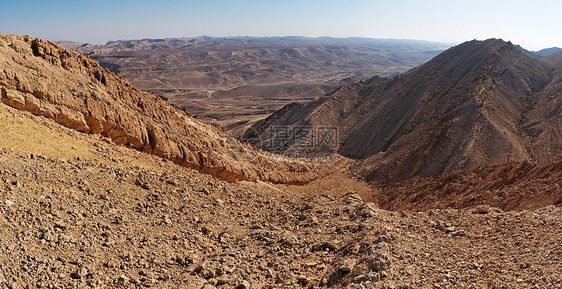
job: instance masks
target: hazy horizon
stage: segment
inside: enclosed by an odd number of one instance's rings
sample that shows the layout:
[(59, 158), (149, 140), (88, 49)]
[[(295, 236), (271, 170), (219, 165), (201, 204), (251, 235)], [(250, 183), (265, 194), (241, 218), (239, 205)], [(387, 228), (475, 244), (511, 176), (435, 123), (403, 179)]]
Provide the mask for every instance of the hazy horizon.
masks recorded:
[(22, 0), (5, 3), (0, 16), (1, 33), (29, 35), (55, 41), (71, 41), (98, 44), (119, 40), (197, 37), (205, 34), (214, 37), (278, 37), (291, 36), (348, 38), (353, 37), (388, 39), (407, 39), (456, 44), (475, 39), (501, 38), (530, 50), (537, 50), (553, 47), (562, 47), (562, 19), (557, 15), (562, 9), (562, 3), (550, 0), (531, 3), (520, 1), (486, 1), (458, 2), (439, 0), (420, 2), (411, 0), (401, 1), (379, 1), (353, 0), (345, 2), (331, 0), (317, 1), (258, 1), (250, 0), (234, 1), (218, 0), (201, 2), (197, 1), (164, 0), (158, 2), (125, 0), (117, 2), (105, 0), (94, 2)]

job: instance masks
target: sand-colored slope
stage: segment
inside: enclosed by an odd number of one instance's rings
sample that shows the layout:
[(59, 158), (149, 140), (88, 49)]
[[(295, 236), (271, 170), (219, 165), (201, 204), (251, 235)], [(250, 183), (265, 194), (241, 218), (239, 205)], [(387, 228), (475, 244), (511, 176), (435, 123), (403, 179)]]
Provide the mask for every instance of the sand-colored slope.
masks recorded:
[(562, 161), (543, 166), (538, 166), (525, 162), (511, 162), (504, 164), (496, 165), (461, 171), (453, 174), (436, 178), (413, 178), (385, 188), (379, 191), (376, 198), (382, 208), (393, 210), (409, 210), (422, 211), (430, 209), (461, 208), (472, 207), (480, 204), (484, 204), (506, 210), (532, 210), (555, 204), (562, 205)]

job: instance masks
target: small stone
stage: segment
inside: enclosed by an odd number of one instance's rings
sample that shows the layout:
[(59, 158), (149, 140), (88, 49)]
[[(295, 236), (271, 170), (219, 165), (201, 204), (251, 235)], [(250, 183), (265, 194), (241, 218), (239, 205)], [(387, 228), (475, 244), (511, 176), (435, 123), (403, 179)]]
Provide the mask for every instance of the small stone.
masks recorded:
[(459, 231), (454, 231), (449, 234), (449, 237), (455, 238), (459, 238), (460, 237), (465, 236), (465, 231), (463, 230), (457, 230)]
[(375, 271), (376, 272), (380, 272), (384, 270), (387, 266), (387, 262), (382, 258), (377, 258), (370, 263), (369, 266), (370, 269)]
[(446, 230), (446, 231), (450, 233), (451, 232), (457, 231), (455, 230), (457, 229), (453, 226), (451, 226), (444, 229)]
[(201, 228), (201, 232), (206, 235), (210, 235), (211, 234), (211, 230), (210, 228), (206, 226), (202, 226)]
[(319, 251), (323, 249), (325, 244), (326, 243), (316, 243), (318, 244), (314, 244), (311, 249), (313, 251)]
[(376, 242), (377, 243), (389, 243), (390, 241), (389, 237), (385, 235), (380, 235), (382, 236), (379, 236)]
[(340, 271), (348, 273), (352, 271), (356, 263), (357, 262), (353, 259), (348, 259), (344, 261), (344, 262), (339, 268)]
[(230, 282), (230, 278), (226, 275), (224, 275), (222, 276), (217, 279), (217, 285), (224, 285), (229, 283)]
[(130, 280), (127, 276), (123, 274), (124, 275), (121, 275), (118, 279), (119, 282), (126, 282)]
[(374, 203), (370, 202), (365, 202), (357, 208), (358, 212), (358, 215), (364, 217), (372, 217), (376, 216), (376, 206)]
[(45, 240), (46, 241), (51, 242), (55, 241), (55, 237), (51, 231), (49, 230), (45, 232), (44, 232), (41, 237), (41, 239)]
[(119, 262), (115, 259), (111, 258), (113, 259), (111, 259), (106, 263), (106, 267), (111, 268), (115, 268), (119, 266)]
[(343, 199), (344, 203), (349, 204), (359, 203), (362, 202), (361, 197), (357, 194), (351, 193), (343, 197)]
[(474, 208), (473, 213), (482, 214), (486, 214), (490, 212), (490, 207), (487, 205), (478, 205)]
[(203, 271), (207, 269), (208, 265), (207, 261), (204, 261), (200, 263), (195, 267), (194, 272), (198, 273)]
[(309, 283), (310, 281), (308, 277), (304, 275), (299, 275), (297, 276), (296, 277), (297, 281), (300, 283), (305, 285)]
[(331, 242), (327, 242), (324, 247), (332, 250), (337, 252), (338, 251), (340, 250), (340, 246), (341, 242), (337, 241), (329, 241)]
[(306, 262), (302, 264), (303, 267), (308, 268), (316, 267), (317, 266), (317, 262)]
[(71, 274), (71, 276), (72, 278), (77, 279), (85, 278), (87, 276), (88, 272), (87, 268), (83, 267)]
[(249, 289), (250, 287), (250, 283), (246, 280), (244, 280), (235, 288), (240, 289)]
[(5, 203), (6, 205), (11, 206), (15, 204), (15, 203), (10, 200), (6, 200)]
[(369, 273), (364, 275), (360, 275), (354, 278), (354, 281), (358, 283), (367, 282), (376, 282), (380, 280), (380, 273), (370, 272)]

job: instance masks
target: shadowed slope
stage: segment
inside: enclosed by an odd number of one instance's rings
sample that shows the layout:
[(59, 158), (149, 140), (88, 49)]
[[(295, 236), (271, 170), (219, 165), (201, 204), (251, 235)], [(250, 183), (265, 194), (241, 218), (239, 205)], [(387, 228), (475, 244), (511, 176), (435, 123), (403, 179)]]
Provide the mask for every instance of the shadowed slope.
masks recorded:
[(471, 41), (449, 49), (418, 69), (390, 79), (375, 78), (343, 87), (331, 95), (305, 106), (286, 107), (253, 129), (259, 132), (266, 132), (270, 126), (278, 125), (301, 126), (305, 125), (320, 126), (338, 126), (341, 140), (338, 152), (345, 156), (362, 159), (359, 170), (367, 179), (387, 183), (406, 179), (412, 176), (436, 176), (479, 166), (506, 162), (527, 160), (543, 162), (542, 154), (535, 154), (533, 144), (537, 136), (527, 133), (522, 127), (528, 122), (528, 115), (542, 98), (540, 92), (553, 80), (554, 72), (547, 64), (528, 55), (511, 44), (500, 40), (491, 39), (484, 41)]

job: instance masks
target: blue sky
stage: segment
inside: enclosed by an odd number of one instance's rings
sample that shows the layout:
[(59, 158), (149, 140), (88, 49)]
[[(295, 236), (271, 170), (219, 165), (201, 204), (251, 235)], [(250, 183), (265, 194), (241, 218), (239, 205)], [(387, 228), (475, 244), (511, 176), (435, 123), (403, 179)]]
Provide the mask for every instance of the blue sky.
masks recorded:
[(309, 36), (358, 37), (414, 39), (454, 43), (475, 39), (502, 38), (531, 50), (557, 46), (562, 48), (562, 1), (547, 0), (527, 1), (510, 1), (476, 0), (470, 1), (446, 0), (345, 0), (241, 0), (237, 1), (215, 0), (194, 1), (188, 0), (131, 1), (127, 0), (50, 0), (3, 0), (0, 12), (0, 33), (25, 34), (52, 40), (68, 40), (98, 44), (111, 40), (151, 38), (210, 36)]

